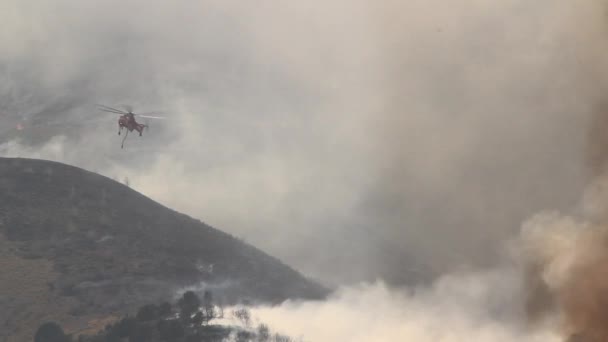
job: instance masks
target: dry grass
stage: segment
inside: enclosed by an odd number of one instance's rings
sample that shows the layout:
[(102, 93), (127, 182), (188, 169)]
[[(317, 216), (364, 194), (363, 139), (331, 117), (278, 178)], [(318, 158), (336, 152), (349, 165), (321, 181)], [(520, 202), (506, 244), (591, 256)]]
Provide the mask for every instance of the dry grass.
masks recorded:
[(52, 293), (48, 284), (52, 284), (56, 279), (58, 275), (54, 270), (53, 265), (50, 261), (42, 259), (31, 260), (16, 256), (14, 252), (16, 245), (5, 239), (4, 235), (0, 235), (0, 299), (2, 303), (2, 310), (0, 316), (3, 327), (0, 331), (0, 339), (9, 342), (16, 342), (31, 341), (36, 328), (44, 321), (52, 320), (65, 315), (71, 305), (69, 298), (59, 299)]

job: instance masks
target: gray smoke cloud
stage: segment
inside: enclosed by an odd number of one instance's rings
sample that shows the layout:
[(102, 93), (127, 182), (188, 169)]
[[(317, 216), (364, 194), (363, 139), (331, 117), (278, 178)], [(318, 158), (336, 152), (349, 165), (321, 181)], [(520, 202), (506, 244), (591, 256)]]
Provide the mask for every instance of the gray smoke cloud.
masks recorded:
[[(2, 156), (27, 156), (63, 161), (122, 180), (127, 176), (133, 188), (167, 205), (241, 237), (327, 283), (349, 283), (380, 278), (397, 285), (434, 277), (464, 264), (487, 266), (499, 261), (502, 242), (518, 233), (519, 222), (543, 208), (567, 209), (574, 205), (587, 178), (584, 159), (586, 133), (595, 102), (603, 22), (601, 1), (574, 4), (567, 0), (437, 1), (255, 1), (117, 1), (89, 2), (57, 0), (40, 3), (6, 0), (1, 3), (0, 86), (0, 149)], [(142, 137), (131, 136), (121, 151), (115, 117), (94, 110), (95, 102), (108, 105), (133, 104), (138, 111), (163, 109), (171, 119), (151, 122), (151, 130)], [(14, 129), (22, 121), (24, 130)]]
[(499, 264), (488, 270), (460, 268), (439, 277), (428, 285), (393, 288), (381, 282), (339, 287), (326, 301), (288, 301), (273, 307), (258, 307), (253, 310), (255, 321), (263, 322), (302, 341), (383, 341), (404, 340), (423, 341), (480, 341), (489, 342), (532, 341), (544, 342), (605, 341), (608, 333), (605, 323), (608, 313), (604, 305), (608, 280), (603, 271), (607, 262), (606, 187), (607, 177), (605, 173), (586, 187), (576, 211), (567, 214), (556, 211), (543, 211), (532, 216), (522, 224), (518, 236), (501, 247), (504, 256)]
[(508, 270), (503, 269), (496, 273), (472, 274), (442, 277), (431, 287), (409, 292), (395, 291), (380, 283), (341, 288), (329, 301), (300, 303), (288, 302), (276, 307), (264, 307), (253, 310), (253, 316), (261, 322), (269, 323), (271, 328), (302, 340), (326, 342), (346, 340), (356, 342), (379, 342), (399, 340), (408, 340), (424, 342), (443, 341), (511, 342), (515, 341), (558, 342), (563, 341), (559, 335), (549, 324), (530, 330), (518, 316), (520, 309), (508, 295), (518, 295), (518, 284)]

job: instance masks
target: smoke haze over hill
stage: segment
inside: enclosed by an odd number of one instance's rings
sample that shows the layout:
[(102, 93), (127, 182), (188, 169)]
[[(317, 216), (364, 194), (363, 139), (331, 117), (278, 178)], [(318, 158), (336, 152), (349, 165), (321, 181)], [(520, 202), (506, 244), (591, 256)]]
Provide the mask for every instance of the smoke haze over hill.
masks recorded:
[[(595, 273), (597, 263), (605, 260), (603, 248), (605, 203), (601, 190), (607, 152), (604, 101), (607, 90), (605, 2), (530, 1), (315, 1), (303, 3), (222, 1), (164, 3), (157, 1), (106, 1), (95, 5), (65, 0), (33, 5), (10, 0), (3, 3), (0, 16), (5, 26), (0, 35), (2, 154), (47, 158), (70, 163), (120, 179), (128, 176), (131, 186), (163, 203), (242, 237), (305, 272), (329, 282), (346, 284), (379, 278), (398, 285), (420, 278), (438, 277), (431, 287), (412, 294), (401, 294), (377, 285), (365, 289), (347, 288), (331, 302), (277, 308), (297, 315), (328, 314), (345, 307), (347, 327), (369, 319), (361, 309), (369, 295), (379, 303), (398, 301), (403, 309), (384, 308), (394, 320), (410, 324), (412, 315), (422, 317), (396, 334), (430, 340), (443, 335), (415, 335), (421, 327), (437, 325), (431, 306), (449, 313), (451, 307), (472, 309), (444, 328), (481, 341), (517, 340), (530, 333), (525, 328), (526, 292), (536, 317), (558, 316), (555, 331), (566, 334), (582, 330), (597, 333), (596, 314), (571, 293), (596, 293), (593, 288), (579, 289), (576, 279)], [(151, 131), (127, 141), (126, 150), (120, 150), (114, 117), (95, 113), (93, 104), (131, 103), (143, 111), (161, 109), (172, 119), (153, 123)], [(517, 284), (526, 263), (534, 265), (528, 280), (540, 286), (535, 293), (516, 287), (497, 290), (494, 282)], [(524, 257), (504, 264), (503, 245), (514, 238)], [(460, 274), (460, 265), (493, 266), (492, 271)], [(506, 292), (521, 300), (510, 307), (500, 300)], [(472, 304), (451, 301), (463, 293), (471, 294)], [(557, 210), (563, 214), (533, 216), (544, 209)], [(12, 129), (25, 116), (23, 132)], [(485, 295), (501, 303), (488, 306)], [(297, 334), (299, 328), (277, 321)], [(590, 253), (579, 260), (579, 248)], [(271, 319), (275, 312), (260, 312)]]
[[(304, 271), (330, 282), (349, 282), (380, 277), (399, 284), (417, 277), (415, 270), (434, 276), (461, 264), (493, 264), (498, 258), (494, 250), (515, 233), (522, 220), (544, 208), (568, 209), (574, 205), (587, 178), (584, 159), (587, 131), (602, 85), (603, 4), (598, 0), (575, 5), (567, 1), (458, 1), (447, 4), (438, 1), (378, 2), (336, 0), (301, 4), (264, 1), (254, 6), (238, 1), (178, 2), (108, 1), (94, 5), (65, 0), (34, 5), (16, 1), (4, 2), (1, 17), (5, 25), (0, 56), (3, 155), (35, 156), (72, 163), (120, 179), (128, 177), (132, 186), (164, 203), (247, 239)], [(172, 120), (152, 123), (152, 130), (142, 138), (132, 137), (120, 151), (114, 116), (95, 112), (94, 103), (114, 104), (130, 103), (142, 111), (164, 109)], [(19, 115), (28, 117), (23, 131), (14, 131)]]

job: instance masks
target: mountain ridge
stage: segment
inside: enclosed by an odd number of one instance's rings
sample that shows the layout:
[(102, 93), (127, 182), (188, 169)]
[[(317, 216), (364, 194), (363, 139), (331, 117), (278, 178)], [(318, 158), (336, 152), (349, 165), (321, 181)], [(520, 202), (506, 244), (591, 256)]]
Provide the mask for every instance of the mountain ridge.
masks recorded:
[(30, 335), (42, 320), (57, 317), (70, 330), (95, 329), (89, 324), (123, 314), (142, 304), (167, 298), (175, 294), (176, 289), (203, 285), (227, 304), (242, 300), (254, 302), (278, 303), (288, 299), (321, 299), (328, 293), (327, 289), (312, 281), (275, 258), (233, 236), (165, 206), (126, 186), (107, 177), (66, 164), (27, 158), (0, 158), (0, 253), (4, 275), (0, 277), (0, 306), (8, 309), (0, 311), (0, 332), (0, 338), (16, 341)]

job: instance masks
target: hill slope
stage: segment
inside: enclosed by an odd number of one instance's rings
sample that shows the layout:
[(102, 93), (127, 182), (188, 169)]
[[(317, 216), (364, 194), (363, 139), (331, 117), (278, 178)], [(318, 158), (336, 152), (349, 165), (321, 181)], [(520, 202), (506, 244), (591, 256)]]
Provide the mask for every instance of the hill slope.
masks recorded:
[(322, 298), (326, 290), (277, 260), (229, 235), (180, 213), (173, 211), (110, 179), (72, 166), (40, 160), (0, 158), (0, 309), (0, 340), (31, 341), (31, 333), (43, 320), (52, 319), (61, 322), (68, 330), (75, 331), (91, 328), (145, 303), (169, 298), (178, 288), (202, 283), (213, 289), (215, 296), (228, 302), (240, 299), (256, 301), (277, 302), (290, 298)]

